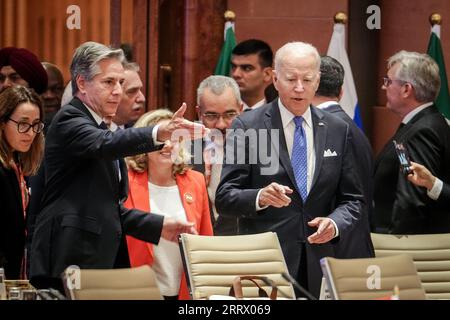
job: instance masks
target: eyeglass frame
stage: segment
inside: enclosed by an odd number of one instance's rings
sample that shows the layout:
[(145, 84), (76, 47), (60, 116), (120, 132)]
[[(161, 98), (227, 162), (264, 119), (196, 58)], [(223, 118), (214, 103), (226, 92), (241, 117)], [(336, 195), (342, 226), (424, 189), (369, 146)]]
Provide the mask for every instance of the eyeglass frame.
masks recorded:
[[(202, 117), (206, 117), (204, 118), (209, 122), (213, 123), (217, 122), (221, 118), (225, 121), (229, 122), (230, 121), (234, 120), (238, 115), (239, 117), (239, 112), (235, 111), (228, 111), (226, 112), (221, 114), (217, 113), (202, 113)], [(214, 119), (208, 119), (209, 116), (213, 116), (216, 118)], [(231, 116), (229, 115), (232, 114)]]
[(383, 82), (383, 84), (386, 88), (390, 86), (394, 81), (401, 82), (404, 84), (409, 83), (409, 82), (404, 80), (398, 79), (392, 79), (386, 76), (382, 78)]
[[(17, 124), (17, 129), (18, 133), (28, 133), (31, 128), (34, 133), (38, 134), (42, 132), (45, 126), (45, 124), (41, 121), (39, 121), (33, 124), (30, 124), (26, 122), (22, 121), (17, 121), (11, 118), (8, 118), (8, 120), (13, 122)], [(21, 125), (27, 125), (27, 129), (24, 131), (22, 131), (19, 129)], [(40, 125), (37, 127), (41, 129), (38, 131), (35, 130), (36, 125)]]

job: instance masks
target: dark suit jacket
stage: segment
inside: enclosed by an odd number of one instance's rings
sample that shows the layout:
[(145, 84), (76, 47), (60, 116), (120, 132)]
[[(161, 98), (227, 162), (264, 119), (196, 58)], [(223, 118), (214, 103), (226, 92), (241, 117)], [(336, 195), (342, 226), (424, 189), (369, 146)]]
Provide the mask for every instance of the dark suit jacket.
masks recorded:
[(30, 276), (32, 280), (44, 277), (58, 278), (63, 270), (70, 265), (77, 265), (81, 268), (113, 268), (118, 257), (119, 247), (123, 242), (123, 232), (148, 242), (158, 243), (162, 227), (163, 217), (159, 215), (150, 215), (140, 211), (124, 209), (122, 203), (127, 193), (127, 174), (122, 160), (121, 167), (123, 184), (119, 183), (115, 161), (125, 156), (149, 152), (157, 149), (153, 144), (151, 132), (153, 128), (145, 128), (121, 130), (113, 133), (99, 128), (89, 111), (78, 98), (74, 98), (69, 105), (64, 106), (55, 117), (47, 135), (45, 163), (46, 182), (41, 211), (37, 219), (32, 244)]
[(396, 133), (388, 142), (378, 156), (375, 163), (375, 184), (374, 201), (375, 201), (373, 226), (375, 231), (380, 233), (409, 234), (450, 233), (450, 208), (439, 201), (434, 201), (427, 196), (425, 188), (417, 187), (410, 183), (404, 175), (399, 171), (399, 161), (393, 145), (392, 140), (403, 143), (409, 152), (412, 161), (422, 164), (430, 170), (432, 174), (440, 178), (444, 181), (450, 181), (450, 130), (443, 117), (433, 105), (421, 111)]
[[(310, 228), (306, 223), (317, 217), (328, 217), (334, 220), (342, 238), (350, 232), (360, 217), (360, 210), (363, 199), (360, 184), (353, 168), (354, 158), (350, 147), (351, 137), (347, 124), (335, 116), (317, 109), (311, 108), (314, 131), (314, 140), (316, 157), (315, 170), (311, 188), (305, 203), (303, 203), (296, 185), (283, 131), (278, 101), (276, 100), (251, 112), (244, 113), (233, 122), (233, 129), (244, 129), (235, 132), (238, 137), (237, 148), (240, 153), (245, 149), (245, 159), (230, 160), (231, 154), (236, 151), (231, 146), (235, 144), (233, 135), (228, 135), (227, 139), (226, 162), (223, 168), (221, 181), (216, 197), (216, 205), (221, 213), (232, 216), (239, 216), (239, 226), (241, 234), (251, 234), (272, 231), (277, 232), (289, 272), (298, 279), (298, 272), (301, 261), (301, 248), (305, 242), (307, 261), (302, 263), (307, 264), (309, 289), (314, 295), (319, 296), (322, 273), (320, 267), (320, 258), (328, 256), (335, 257), (335, 243), (339, 243), (339, 237), (328, 243), (320, 245), (310, 245), (307, 241), (307, 237), (316, 232), (316, 228)], [(280, 208), (270, 207), (256, 212), (256, 200), (259, 190), (273, 182), (277, 182), (296, 191), (291, 195), (292, 203), (287, 207)], [(252, 128), (257, 130), (258, 141), (250, 143), (247, 139), (243, 145), (241, 139), (245, 131)], [(268, 164), (261, 155), (267, 154), (266, 149), (271, 153), (272, 164)], [(324, 152), (329, 149), (336, 152), (336, 156), (324, 157)], [(262, 168), (273, 172), (261, 172)]]
[(439, 195), (438, 201), (442, 202), (443, 205), (450, 206), (450, 185), (444, 182), (442, 191), (441, 192), (440, 197)]
[(334, 104), (322, 109), (335, 115), (346, 122), (349, 126), (350, 131), (352, 135), (352, 146), (355, 159), (355, 168), (359, 175), (363, 190), (365, 200), (365, 204), (362, 208), (361, 213), (361, 218), (355, 226), (353, 231), (342, 237), (339, 244), (336, 249), (336, 258), (361, 258), (374, 257), (375, 255), (370, 233), (369, 217), (372, 215), (373, 207), (373, 155), (371, 146), (365, 134), (358, 128), (354, 122), (346, 113), (339, 104)]
[(0, 253), (0, 267), (4, 267), (6, 279), (19, 279), (22, 259), (23, 258), (25, 243), (25, 220), (22, 205), (22, 199), (20, 187), (14, 170), (4, 168), (0, 163)]
[[(225, 235), (237, 235), (239, 231), (238, 230), (238, 217), (233, 217), (221, 215), (219, 211), (217, 220), (215, 218), (211, 201), (209, 198), (209, 203), (211, 216), (211, 220), (213, 227), (214, 235), (224, 236)], [(203, 140), (202, 141), (196, 140), (191, 143), (192, 166), (193, 170), (197, 171), (203, 174), (205, 173), (205, 167), (203, 155), (205, 144)], [(201, 143), (202, 148), (201, 149), (197, 146)]]

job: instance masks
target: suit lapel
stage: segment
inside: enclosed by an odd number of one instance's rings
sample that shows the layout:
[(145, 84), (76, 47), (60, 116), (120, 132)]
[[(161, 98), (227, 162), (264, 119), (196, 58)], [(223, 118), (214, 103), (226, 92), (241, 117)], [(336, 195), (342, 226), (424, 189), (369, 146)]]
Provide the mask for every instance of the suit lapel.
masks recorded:
[(311, 111), (313, 127), (314, 139), (315, 157), (316, 155), (314, 174), (313, 180), (311, 185), (310, 192), (313, 188), (317, 180), (320, 173), (322, 164), (327, 134), (328, 125), (323, 119), (323, 115), (320, 111), (315, 108), (311, 107)]
[(385, 155), (393, 154), (391, 153), (394, 152), (394, 147), (392, 141), (395, 140), (398, 142), (406, 142), (408, 135), (410, 131), (414, 126), (413, 125), (423, 117), (430, 114), (437, 112), (435, 105), (428, 107), (421, 111), (417, 114), (405, 125), (397, 130), (395, 134), (391, 137), (377, 157), (375, 163), (374, 168), (375, 172)]
[[(293, 171), (292, 166), (287, 147), (284, 131), (278, 104), (276, 99), (271, 103), (271, 107), (267, 110), (266, 114), (266, 118), (264, 122), (267, 129), (269, 133), (269, 138), (273, 147), (272, 150), (278, 150), (279, 155), (279, 159), (286, 172), (297, 191), (300, 195), (300, 190), (298, 189)], [(279, 142), (272, 138), (272, 129), (276, 129), (279, 130)]]

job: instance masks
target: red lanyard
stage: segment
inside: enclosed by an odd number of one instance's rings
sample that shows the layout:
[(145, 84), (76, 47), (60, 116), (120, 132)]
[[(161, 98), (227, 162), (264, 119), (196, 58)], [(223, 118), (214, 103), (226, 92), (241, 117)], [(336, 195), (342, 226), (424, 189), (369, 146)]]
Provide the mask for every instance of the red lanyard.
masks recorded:
[(14, 161), (12, 164), (12, 168), (13, 168), (16, 174), (16, 176), (18, 180), (21, 191), (24, 218), (26, 214), (26, 209), (28, 205), (29, 199), (29, 194), (25, 179), (24, 178), (21, 168), (20, 163), (18, 166)]

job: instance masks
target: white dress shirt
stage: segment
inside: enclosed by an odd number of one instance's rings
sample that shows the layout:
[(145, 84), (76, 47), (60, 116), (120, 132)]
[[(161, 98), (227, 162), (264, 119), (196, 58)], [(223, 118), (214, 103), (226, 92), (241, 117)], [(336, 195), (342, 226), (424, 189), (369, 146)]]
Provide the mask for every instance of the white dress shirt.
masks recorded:
[(252, 109), (252, 110), (257, 108), (260, 107), (266, 103), (266, 102), (265, 98), (261, 100), (252, 106), (251, 107), (246, 104), (247, 103), (243, 102), (243, 111), (247, 110), (248, 109)]
[[(312, 120), (311, 110), (309, 107), (302, 116), (303, 118), (302, 126), (306, 135), (307, 147), (307, 191), (310, 192), (315, 170), (315, 165), (316, 161), (314, 141), (314, 132)], [(290, 159), (292, 157), (293, 141), (294, 143), (295, 124), (294, 119), (295, 115), (286, 108), (281, 101), (281, 99), (278, 99), (278, 103), (287, 147)], [(261, 190), (258, 193), (256, 201), (256, 210), (258, 211), (267, 208), (259, 206), (259, 198)], [(334, 225), (335, 229), (335, 237), (339, 236), (339, 231), (335, 222), (331, 219), (330, 219)]]

